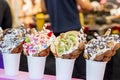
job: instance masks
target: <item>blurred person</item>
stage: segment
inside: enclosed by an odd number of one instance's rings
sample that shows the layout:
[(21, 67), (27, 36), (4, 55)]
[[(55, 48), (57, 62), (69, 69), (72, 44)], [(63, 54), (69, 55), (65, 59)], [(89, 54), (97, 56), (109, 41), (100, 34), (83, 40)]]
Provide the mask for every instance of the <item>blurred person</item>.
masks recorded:
[(85, 0), (86, 4), (85, 5), (81, 3), (84, 3), (84, 0), (78, 0), (78, 3), (75, 1), (77, 0), (72, 0), (68, 1), (68, 0), (67, 1), (61, 0), (60, 1), (56, 0), (50, 0), (52, 1), (46, 0), (42, 0), (40, 1), (45, 1), (45, 5), (43, 4), (40, 5), (45, 6), (44, 8), (43, 6), (43, 10), (48, 12), (48, 13), (50, 16), (50, 21), (52, 25), (51, 24), (51, 28), (56, 35), (58, 34), (58, 36), (61, 32), (65, 32), (71, 30), (78, 30), (82, 27), (81, 26), (79, 22), (79, 16), (78, 12), (79, 13), (77, 8), (77, 4), (78, 4), (80, 4), (83, 10), (91, 10), (92, 8), (91, 4)]
[(25, 24), (26, 27), (30, 27), (30, 25), (35, 23), (34, 18), (37, 13), (41, 12), (40, 4), (40, 0), (21, 0), (19, 1), (20, 7), (20, 19), (23, 24)]
[[(41, 0), (41, 3), (43, 11), (47, 11), (50, 17), (51, 26), (51, 30), (53, 30), (54, 34), (57, 36), (61, 35), (59, 34), (65, 32), (72, 30), (76, 30), (79, 31), (80, 29), (81, 28), (82, 28), (81, 24), (79, 20), (79, 12), (77, 8), (77, 5), (80, 5), (80, 8), (84, 11), (89, 11), (94, 9), (96, 10), (97, 8), (91, 4), (89, 0)], [(85, 64), (86, 66), (85, 59), (83, 57), (83, 52), (76, 60), (74, 67), (73, 73), (73, 77), (78, 78), (85, 79), (86, 71), (85, 71), (86, 69)], [(54, 54), (50, 54), (47, 58), (45, 72), (45, 74), (48, 74), (55, 75), (55, 59), (53, 55)]]
[[(10, 7), (6, 1), (7, 0), (0, 0), (0, 28), (1, 26), (4, 31), (6, 28), (11, 28), (12, 26), (12, 16), (11, 12)], [(3, 61), (2, 56), (0, 51), (0, 68), (3, 68)]]
[(0, 14), (0, 26), (1, 26), (3, 30), (7, 28), (11, 28), (12, 26), (12, 16), (10, 8), (7, 2), (5, 1), (7, 0), (0, 0), (0, 11), (1, 9)]

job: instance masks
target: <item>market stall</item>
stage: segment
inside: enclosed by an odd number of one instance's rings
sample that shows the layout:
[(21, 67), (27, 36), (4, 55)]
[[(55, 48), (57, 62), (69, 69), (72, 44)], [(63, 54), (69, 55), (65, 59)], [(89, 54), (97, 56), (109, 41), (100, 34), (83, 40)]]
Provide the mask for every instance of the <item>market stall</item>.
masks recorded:
[[(42, 80), (56, 80), (57, 73), (61, 75), (59, 76), (64, 76), (61, 74), (56, 72), (55, 71), (57, 65), (57, 67), (61, 66), (65, 68), (63, 69), (58, 69), (62, 74), (62, 71), (68, 72), (67, 73), (67, 74), (63, 72), (67, 77), (70, 72), (70, 76), (71, 80), (82, 80), (87, 78), (88, 77), (92, 79), (90, 80), (93, 80), (91, 76), (97, 75), (94, 77), (98, 78), (99, 76), (95, 73), (99, 73), (103, 70), (102, 76), (100, 80), (119, 80), (120, 78), (119, 73), (120, 75), (120, 68), (119, 70), (120, 64), (119, 65), (120, 57), (120, 50), (118, 46), (116, 49), (116, 45), (119, 44), (120, 40), (119, 41), (120, 33), (120, 0), (91, 0), (92, 4), (95, 6), (99, 5), (99, 8), (91, 11), (86, 11), (78, 10), (80, 11), (79, 16), (79, 22), (81, 23), (81, 27), (82, 27), (78, 32), (74, 31), (69, 33), (69, 31), (58, 36), (55, 35), (53, 31), (51, 31), (51, 27), (53, 27), (51, 24), (50, 20), (50, 16), (47, 12), (43, 12), (41, 8), (41, 0), (22, 0), (18, 1), (14, 0), (7, 0), (12, 8), (14, 17), (14, 22), (15, 20), (13, 27), (5, 31), (5, 32), (0, 30), (0, 32), (3, 36), (1, 37), (3, 42), (0, 43), (0, 50), (1, 48), (0, 57), (0, 80), (9, 80), (7, 79), (14, 80), (12, 79), (19, 80), (30, 80), (29, 71), (30, 66), (29, 68), (30, 63), (32, 63), (32, 67), (33, 67), (38, 64), (39, 64), (40, 60), (38, 60), (38, 61), (34, 58), (37, 62), (38, 63), (27, 62), (28, 58), (28, 56), (37, 57), (44, 57), (45, 60), (40, 62), (43, 63), (46, 59), (46, 64), (44, 63), (43, 74), (40, 74), (43, 76)], [(18, 43), (17, 41), (19, 39), (20, 43), (22, 43), (22, 51), (20, 45), (18, 49), (10, 53), (21, 53), (19, 57), (20, 62), (19, 63), (18, 69), (18, 74), (13, 76), (6, 75), (5, 67), (3, 63), (3, 55), (1, 52), (5, 53), (6, 50), (10, 51), (11, 47), (18, 47)], [(92, 68), (90, 63), (99, 64), (100, 61), (104, 63), (101, 70), (97, 71), (98, 68)], [(72, 62), (78, 66), (79, 64), (79, 67), (74, 66), (70, 64), (66, 64), (67, 62), (65, 59)], [(103, 54), (96, 57), (96, 55), (91, 53), (94, 53), (99, 54), (99, 50)], [(52, 64), (56, 62), (54, 60), (58, 61), (59, 64), (50, 66)], [(22, 26), (22, 29), (21, 27), (17, 30), (15, 32), (16, 26)], [(110, 51), (110, 55), (106, 55), (109, 53), (105, 53), (106, 49)], [(65, 77), (59, 77), (59, 80), (63, 79)], [(59, 16), (60, 19), (65, 17), (61, 15), (62, 17)], [(86, 72), (89, 70), (89, 72), (96, 72), (94, 73), (90, 73)], [(35, 70), (37, 71), (33, 71), (31, 72), (36, 72), (40, 70)], [(94, 63), (94, 61), (97, 61), (98, 63)], [(84, 72), (81, 74), (79, 74), (79, 72)], [(80, 62), (79, 59), (83, 59)], [(16, 62), (18, 60), (12, 60)], [(100, 68), (100, 65), (96, 66)], [(87, 74), (92, 74), (89, 76)], [(84, 75), (80, 78), (81, 76), (80, 75)], [(17, 42), (15, 44), (14, 41)], [(60, 58), (60, 61), (59, 59), (55, 58)], [(70, 68), (68, 71), (68, 67)], [(69, 71), (73, 70), (73, 72)], [(91, 69), (89, 69), (90, 66)], [(22, 32), (25, 31), (27, 32)], [(116, 36), (111, 36), (114, 35)], [(7, 37), (10, 36), (9, 38)], [(110, 43), (112, 44), (107, 44)], [(40, 54), (35, 54), (38, 53)], [(38, 68), (33, 68), (36, 69)], [(82, 70), (80, 69), (83, 68)], [(76, 77), (78, 78), (73, 78)], [(89, 67), (88, 66), (89, 63)]]

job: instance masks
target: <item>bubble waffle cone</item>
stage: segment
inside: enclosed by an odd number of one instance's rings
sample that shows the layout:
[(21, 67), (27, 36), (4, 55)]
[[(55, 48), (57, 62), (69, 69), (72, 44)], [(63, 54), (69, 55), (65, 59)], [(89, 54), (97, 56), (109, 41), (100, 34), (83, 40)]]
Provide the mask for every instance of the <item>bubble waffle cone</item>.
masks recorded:
[(3, 30), (0, 26), (0, 43), (2, 40), (3, 34)]
[(96, 38), (97, 39), (93, 39), (88, 42), (85, 47), (84, 56), (85, 59), (90, 60), (96, 61), (107, 62), (111, 59), (111, 57), (115, 55), (116, 51), (120, 48), (120, 44), (119, 35), (110, 35), (111, 29), (108, 29), (104, 35), (102, 36), (98, 36), (98, 34), (95, 34)]
[(117, 43), (113, 49), (115, 51), (117, 51), (120, 47), (120, 43)]
[(113, 54), (112, 50), (109, 50), (104, 53), (99, 55), (96, 55), (95, 59), (93, 60), (97, 61), (108, 62), (111, 58)]
[(23, 41), (21, 44), (14, 48), (11, 52), (11, 53), (16, 54), (17, 53), (21, 53), (23, 50), (23, 45), (22, 47), (23, 43)]
[[(57, 37), (54, 42), (51, 46), (50, 48), (55, 57), (57, 57), (65, 59), (76, 59), (80, 54), (84, 48), (84, 46), (86, 42), (86, 40), (79, 41), (79, 36), (80, 38), (79, 33), (78, 31), (69, 31), (65, 33), (61, 33), (60, 36)], [(75, 37), (72, 39), (75, 39), (75, 43), (74, 40), (73, 41), (69, 40), (69, 37), (71, 37), (71, 35)], [(63, 52), (59, 52), (59, 50), (65, 50)], [(70, 47), (70, 49), (65, 51), (66, 48), (69, 48)], [(70, 44), (71, 45), (73, 46), (71, 48)], [(58, 47), (61, 46), (60, 48)]]
[(2, 41), (2, 37), (0, 35), (0, 43)]
[(37, 34), (37, 30), (34, 28), (32, 28), (31, 31), (31, 33), (35, 34), (33, 35)]
[(111, 29), (108, 29), (105, 33), (104, 35), (107, 36), (109, 36), (111, 32)]
[(1, 45), (0, 48), (1, 52), (4, 53), (13, 53), (11, 54), (21, 53), (23, 49), (22, 46), (23, 42), (25, 38), (26, 30), (21, 26), (19, 26), (15, 28), (9, 28), (5, 29), (1, 34), (1, 32), (0, 30), (1, 35), (0, 33), (0, 40), (2, 40), (0, 44)]
[(50, 51), (50, 47), (47, 48), (39, 53), (37, 54), (33, 54), (33, 56), (42, 57), (48, 56)]
[(82, 51), (81, 51), (78, 49), (74, 50), (72, 53), (68, 54), (63, 54), (62, 57), (64, 59), (75, 59), (79, 56)]
[(75, 50), (69, 54), (63, 54), (62, 57), (64, 59), (76, 59), (80, 54), (83, 50), (84, 49), (84, 45), (85, 43), (83, 41), (82, 44), (81, 42), (78, 48), (78, 49)]
[[(108, 62), (110, 60), (114, 53), (112, 50), (109, 50), (104, 53), (102, 54), (97, 54), (93, 60), (96, 61), (104, 62)], [(84, 54), (84, 58), (88, 60), (89, 60), (91, 56), (87, 54)]]
[(43, 28), (43, 30), (39, 31), (38, 31), (34, 28), (33, 28), (29, 31), (30, 33), (25, 36), (27, 36), (25, 40), (25, 43), (23, 45), (24, 50), (24, 54), (28, 56), (34, 56), (41, 57), (48, 56), (50, 51), (50, 46), (53, 42), (56, 37), (55, 36), (52, 31), (51, 31), (47, 29)]

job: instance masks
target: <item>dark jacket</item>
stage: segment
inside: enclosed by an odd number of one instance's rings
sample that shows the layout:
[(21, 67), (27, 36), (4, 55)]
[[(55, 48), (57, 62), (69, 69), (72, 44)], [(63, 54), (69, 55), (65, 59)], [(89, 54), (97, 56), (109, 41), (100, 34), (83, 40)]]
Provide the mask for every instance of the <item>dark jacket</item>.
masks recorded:
[(68, 31), (73, 30), (79, 30), (81, 26), (80, 23), (79, 18), (79, 14), (76, 4), (76, 0), (45, 0), (46, 7), (49, 15), (50, 15), (50, 20), (52, 25), (51, 27), (54, 33), (59, 33)]
[(12, 27), (12, 17), (9, 5), (7, 4), (6, 0), (0, 0), (0, 26), (4, 29)]

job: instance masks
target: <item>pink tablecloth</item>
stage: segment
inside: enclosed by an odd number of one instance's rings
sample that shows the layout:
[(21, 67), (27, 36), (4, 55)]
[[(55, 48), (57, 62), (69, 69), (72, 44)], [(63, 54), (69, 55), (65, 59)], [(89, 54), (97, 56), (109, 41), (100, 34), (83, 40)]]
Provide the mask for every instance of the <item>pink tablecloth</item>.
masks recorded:
[[(25, 72), (19, 71), (19, 74), (16, 76), (8, 76), (4, 75), (4, 69), (0, 69), (0, 80), (30, 80), (28, 76), (28, 72)], [(55, 77), (56, 76), (48, 75), (44, 75), (44, 78), (42, 79), (39, 80), (56, 80)], [(71, 79), (74, 80), (83, 80), (81, 79)]]

